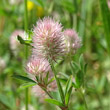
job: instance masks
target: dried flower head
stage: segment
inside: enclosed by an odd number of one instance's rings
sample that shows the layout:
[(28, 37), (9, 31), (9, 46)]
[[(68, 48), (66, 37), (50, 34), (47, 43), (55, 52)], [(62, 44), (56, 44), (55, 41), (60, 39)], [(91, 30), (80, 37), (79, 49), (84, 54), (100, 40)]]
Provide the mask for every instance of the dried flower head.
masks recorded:
[(26, 67), (26, 71), (31, 74), (35, 76), (42, 75), (40, 76), (45, 77), (45, 74), (49, 72), (50, 70), (49, 62), (45, 59), (35, 58), (37, 57), (31, 57), (28, 61)]
[(70, 29), (66, 29), (64, 32), (66, 44), (67, 52), (68, 53), (74, 54), (77, 50), (79, 47), (80, 49), (81, 43), (81, 41), (79, 37), (78, 36), (78, 35), (75, 30)]
[(40, 20), (37, 22), (37, 26), (35, 27), (34, 28), (33, 44), (31, 45), (35, 48), (33, 50), (33, 54), (34, 54), (41, 58), (42, 57), (48, 59), (55, 60), (59, 57), (61, 57), (64, 53), (64, 39), (63, 35), (61, 31), (62, 31), (62, 27), (60, 23), (59, 25), (59, 22), (57, 22), (52, 19), (48, 17), (46, 18), (42, 19), (44, 20)]

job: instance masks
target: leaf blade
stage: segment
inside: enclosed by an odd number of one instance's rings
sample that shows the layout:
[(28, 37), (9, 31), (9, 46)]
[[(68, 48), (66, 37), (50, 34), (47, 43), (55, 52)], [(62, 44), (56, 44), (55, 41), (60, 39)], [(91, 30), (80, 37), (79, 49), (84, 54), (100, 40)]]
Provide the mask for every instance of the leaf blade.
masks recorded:
[(36, 83), (38, 83), (33, 80), (27, 77), (19, 75), (12, 75), (12, 77), (23, 80), (29, 82)]
[(64, 106), (62, 103), (57, 100), (53, 99), (45, 99), (46, 102), (56, 105), (62, 107)]

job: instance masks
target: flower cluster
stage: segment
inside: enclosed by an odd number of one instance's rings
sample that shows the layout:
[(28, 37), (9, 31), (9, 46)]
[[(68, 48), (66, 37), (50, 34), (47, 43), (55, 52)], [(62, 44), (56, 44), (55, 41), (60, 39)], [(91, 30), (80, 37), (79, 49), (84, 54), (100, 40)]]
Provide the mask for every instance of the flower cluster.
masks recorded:
[(48, 61), (47, 60), (33, 57), (32, 58), (31, 57), (27, 63), (26, 69), (27, 71), (28, 72), (34, 75), (34, 76), (41, 75), (43, 76), (43, 74), (49, 72), (50, 71), (50, 67)]
[(79, 39), (78, 35), (75, 30), (70, 29), (66, 29), (64, 32), (65, 39), (66, 45), (67, 49), (66, 47), (66, 52), (72, 54), (74, 54), (79, 47), (80, 49), (81, 44), (81, 40)]
[[(34, 34), (32, 40), (32, 55), (29, 59), (26, 65), (26, 71), (30, 74), (34, 76), (34, 80), (38, 82), (38, 85), (33, 87), (33, 91), (36, 92), (37, 96), (45, 95), (45, 89), (49, 92), (55, 90), (57, 86), (56, 87), (56, 82), (55, 80), (50, 82), (51, 78), (52, 80), (53, 74), (51, 68), (51, 67), (48, 61), (55, 61), (59, 58), (64, 58), (62, 57), (68, 54), (66, 53), (73, 54), (77, 51), (76, 50), (80, 47), (80, 40), (77, 33), (73, 30), (71, 29), (65, 30), (63, 33), (62, 26), (62, 25), (54, 20), (48, 17), (41, 20), (40, 20), (37, 22), (37, 26), (34, 27), (33, 32)], [(47, 77), (48, 75), (48, 79)]]
[(63, 41), (64, 41), (64, 37), (62, 32), (62, 28), (61, 24), (58, 24), (60, 23), (54, 21), (53, 19), (49, 18), (44, 18), (43, 20), (39, 20), (37, 23), (37, 27), (34, 27), (34, 31), (33, 42), (32, 46), (34, 47), (33, 51), (33, 55), (34, 54), (40, 57), (41, 59), (41, 57), (52, 60), (56, 60), (59, 57), (64, 55), (64, 53), (65, 45)]

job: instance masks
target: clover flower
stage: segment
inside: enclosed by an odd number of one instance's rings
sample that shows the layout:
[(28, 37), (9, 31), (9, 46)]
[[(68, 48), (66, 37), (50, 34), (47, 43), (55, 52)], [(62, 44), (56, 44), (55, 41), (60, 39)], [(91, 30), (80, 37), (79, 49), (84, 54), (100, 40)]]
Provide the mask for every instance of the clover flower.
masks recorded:
[(39, 76), (40, 75), (43, 77), (42, 75), (44, 75), (44, 78), (46, 74), (50, 71), (50, 67), (48, 61), (45, 59), (43, 59), (35, 57), (31, 57), (28, 61), (26, 65), (26, 71), (31, 74), (35, 76)]
[(76, 52), (79, 47), (80, 49), (81, 43), (81, 41), (79, 37), (78, 36), (78, 35), (75, 30), (70, 29), (66, 29), (64, 32), (65, 39), (66, 43), (66, 46), (67, 50), (66, 48), (68, 54), (69, 53), (74, 54)]
[(59, 22), (57, 22), (52, 19), (48, 17), (46, 18), (42, 19), (44, 20), (40, 20), (37, 22), (37, 26), (35, 27), (34, 28), (33, 44), (31, 45), (35, 48), (33, 50), (33, 54), (34, 54), (41, 58), (42, 57), (46, 59), (56, 60), (58, 58), (62, 56), (63, 56), (64, 52), (64, 37), (62, 32), (60, 31), (62, 31), (62, 27), (60, 23), (59, 25)]

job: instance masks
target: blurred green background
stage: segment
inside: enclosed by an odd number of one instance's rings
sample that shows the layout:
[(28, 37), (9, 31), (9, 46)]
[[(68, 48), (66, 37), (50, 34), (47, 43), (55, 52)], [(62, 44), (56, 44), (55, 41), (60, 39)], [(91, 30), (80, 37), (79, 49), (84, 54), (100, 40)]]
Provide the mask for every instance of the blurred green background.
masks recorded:
[[(31, 0), (27, 2), (28, 14), (28, 29), (31, 30), (36, 23), (37, 19), (47, 16), (53, 17), (55, 19), (60, 21), (65, 29), (68, 28), (72, 28), (76, 30), (82, 40), (82, 46), (74, 57), (74, 61), (78, 61), (80, 55), (83, 53), (85, 61), (88, 64), (86, 80), (87, 84), (86, 93), (86, 99), (89, 110), (110, 110), (110, 1), (104, 0)], [(25, 58), (24, 45), (19, 45), (14, 53), (11, 48), (16, 45), (16, 43), (12, 45), (10, 39), (14, 31), (19, 30), (24, 30), (24, 0), (0, 0), (0, 110), (25, 110), (25, 89), (19, 86), (24, 83), (24, 81), (18, 80), (11, 77), (14, 74), (18, 74), (25, 75), (24, 65), (25, 67)], [(57, 110), (56, 106), (40, 101), (39, 98), (35, 97), (30, 88), (29, 102), (30, 106), (29, 110)], [(84, 105), (82, 99), (78, 93), (73, 90), (73, 91), (70, 103), (70, 110), (84, 110)], [(60, 70), (60, 64), (58, 69), (63, 72), (68, 74), (72, 73), (66, 64), (64, 64), (62, 70)], [(29, 49), (29, 54), (32, 51)]]

